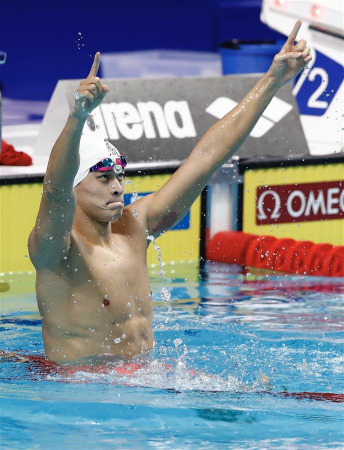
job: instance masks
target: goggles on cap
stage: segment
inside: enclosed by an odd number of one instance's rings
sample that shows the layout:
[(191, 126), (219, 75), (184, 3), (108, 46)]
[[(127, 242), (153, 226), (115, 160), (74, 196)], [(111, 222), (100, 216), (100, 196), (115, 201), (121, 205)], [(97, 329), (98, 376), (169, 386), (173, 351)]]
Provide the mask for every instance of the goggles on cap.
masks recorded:
[(101, 172), (113, 170), (117, 175), (124, 173), (124, 169), (127, 165), (127, 161), (123, 155), (119, 155), (118, 157), (114, 158), (106, 158), (91, 167), (89, 171), (92, 172)]

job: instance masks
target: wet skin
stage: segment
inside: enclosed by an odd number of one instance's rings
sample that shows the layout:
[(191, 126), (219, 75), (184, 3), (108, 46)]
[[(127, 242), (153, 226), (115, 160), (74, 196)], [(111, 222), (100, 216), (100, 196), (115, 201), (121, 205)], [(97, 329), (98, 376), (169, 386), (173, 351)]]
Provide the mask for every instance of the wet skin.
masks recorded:
[[(129, 358), (153, 348), (152, 313), (152, 301), (146, 260), (147, 246), (147, 239), (144, 208), (139, 200), (133, 205), (123, 208), (124, 182), (112, 174), (102, 175), (91, 173), (75, 189), (77, 202), (74, 222), (65, 256), (54, 266), (37, 269), (36, 286), (38, 305), (42, 320), (42, 329), (46, 354), (48, 358), (59, 362), (67, 362), (102, 354), (110, 354), (124, 358)], [(103, 242), (93, 242), (92, 233), (86, 233), (96, 222), (107, 231), (107, 226), (111, 226), (111, 232)]]

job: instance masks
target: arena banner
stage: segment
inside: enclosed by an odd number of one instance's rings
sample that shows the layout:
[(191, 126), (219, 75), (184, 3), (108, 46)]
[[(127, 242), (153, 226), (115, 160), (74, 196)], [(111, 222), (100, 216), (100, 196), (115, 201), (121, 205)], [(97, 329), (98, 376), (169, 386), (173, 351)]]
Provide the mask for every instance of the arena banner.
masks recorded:
[(249, 163), (244, 172), (243, 205), (243, 232), (261, 235), (269, 235), (277, 237), (311, 241), (315, 243), (328, 243), (334, 245), (344, 245), (344, 156), (319, 163), (314, 157), (314, 166), (309, 160), (307, 165), (301, 161), (296, 165), (285, 167), (271, 167), (267, 161), (264, 168), (250, 168)]
[[(148, 80), (144, 79), (104, 79), (110, 90), (100, 106), (90, 115), (83, 131), (84, 134), (94, 134), (113, 143), (127, 158), (129, 163), (160, 161), (184, 161), (206, 130), (233, 108), (257, 82), (260, 75), (247, 75), (232, 75), (214, 78), (176, 78)], [(278, 91), (277, 95), (266, 109), (237, 155), (246, 157), (260, 155), (290, 156), (309, 153), (299, 118), (298, 110), (290, 86), (286, 85)], [(64, 125), (70, 108), (74, 101), (73, 93), (77, 88), (80, 80), (60, 80), (56, 87), (46, 112), (34, 150), (34, 159), (36, 163), (48, 158), (52, 147)]]

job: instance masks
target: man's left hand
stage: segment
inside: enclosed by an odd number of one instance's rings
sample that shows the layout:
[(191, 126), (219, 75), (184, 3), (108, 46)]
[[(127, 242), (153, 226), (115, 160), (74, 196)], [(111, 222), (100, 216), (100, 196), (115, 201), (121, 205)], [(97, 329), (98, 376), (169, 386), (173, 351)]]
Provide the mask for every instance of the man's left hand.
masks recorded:
[(267, 74), (274, 77), (279, 86), (283, 85), (299, 74), (311, 60), (312, 58), (310, 54), (310, 48), (306, 46), (306, 41), (302, 38), (295, 46), (294, 44), (296, 37), (301, 26), (302, 22), (298, 20), (295, 25), (286, 42), (279, 53), (275, 56), (272, 64)]

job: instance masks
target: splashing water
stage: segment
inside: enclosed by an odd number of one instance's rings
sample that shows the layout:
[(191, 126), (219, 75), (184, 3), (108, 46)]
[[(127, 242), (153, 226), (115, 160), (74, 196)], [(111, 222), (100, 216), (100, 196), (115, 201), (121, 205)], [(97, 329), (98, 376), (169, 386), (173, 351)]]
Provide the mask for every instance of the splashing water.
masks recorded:
[[(126, 184), (131, 184), (132, 186), (133, 191), (132, 194), (131, 203), (134, 203), (139, 198), (138, 193), (137, 193), (131, 180), (126, 180)], [(139, 216), (139, 214), (135, 208), (133, 211), (133, 215), (135, 218)]]
[[(153, 243), (154, 249), (156, 250), (159, 263), (160, 267), (158, 274), (161, 281), (161, 297), (165, 304), (166, 304), (168, 313), (172, 310), (170, 303), (169, 303), (171, 298), (171, 294), (165, 286), (164, 284), (163, 277), (164, 272), (163, 269), (163, 265), (160, 247), (157, 244), (153, 236), (148, 234), (150, 233), (146, 229), (147, 239), (148, 240)], [(131, 184), (132, 188), (132, 198), (131, 202), (134, 203), (139, 197), (138, 193), (137, 193), (131, 180), (126, 180), (126, 184)], [(139, 215), (135, 208), (133, 212), (133, 216), (138, 217)], [(170, 320), (167, 316), (166, 323)]]
[[(147, 236), (147, 240), (148, 240), (153, 243), (154, 249), (156, 250), (157, 254), (158, 262), (159, 260), (160, 269), (158, 273), (161, 283), (161, 297), (165, 304), (166, 304), (168, 313), (171, 312), (172, 309), (170, 304), (171, 294), (165, 286), (163, 278), (164, 271), (163, 270), (163, 265), (160, 247), (157, 244), (153, 236), (149, 234), (147, 229), (146, 232)], [(166, 324), (169, 320), (169, 317), (167, 317), (165, 321)]]
[(79, 50), (82, 50), (80, 49), (86, 45), (82, 42), (83, 37), (81, 32), (78, 32), (78, 37), (76, 41), (78, 51)]
[[(81, 97), (78, 91), (74, 91), (76, 92), (73, 92), (73, 95), (76, 101)], [(86, 102), (86, 100), (82, 100), (84, 101), (81, 101), (81, 106), (82, 110), (85, 110)]]
[(69, 383), (101, 383), (109, 385), (113, 385), (139, 387), (153, 387), (157, 389), (165, 389), (182, 392), (195, 391), (212, 392), (216, 391), (223, 392), (235, 392), (239, 390), (249, 392), (252, 390), (250, 386), (241, 383), (234, 377), (209, 374), (196, 370), (189, 366), (186, 360), (186, 355), (184, 352), (175, 363), (166, 363), (163, 361), (155, 359), (137, 364), (137, 368), (132, 372), (123, 370), (121, 364), (109, 363), (103, 366), (102, 370), (96, 372), (89, 370), (91, 367), (80, 368), (72, 373), (61, 373), (57, 372), (44, 375), (37, 374), (39, 379)]

